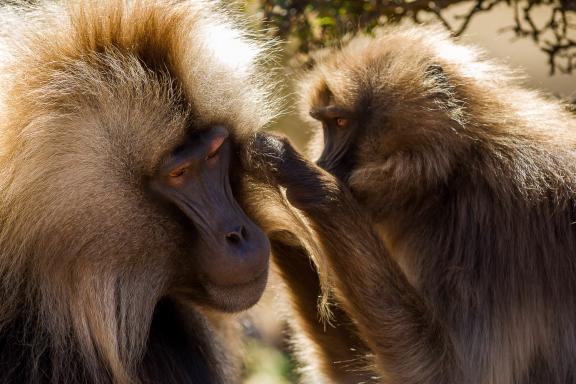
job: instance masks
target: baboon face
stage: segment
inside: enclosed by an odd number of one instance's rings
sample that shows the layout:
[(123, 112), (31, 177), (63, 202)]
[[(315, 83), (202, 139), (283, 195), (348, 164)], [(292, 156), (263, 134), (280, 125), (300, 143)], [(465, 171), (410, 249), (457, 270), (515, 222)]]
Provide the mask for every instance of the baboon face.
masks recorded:
[[(43, 254), (40, 262), (55, 266), (56, 273), (77, 269), (78, 279), (87, 279), (83, 275), (101, 278), (111, 271), (124, 271), (154, 287), (161, 287), (157, 294), (229, 312), (246, 309), (258, 301), (266, 285), (270, 245), (264, 233), (243, 211), (240, 192), (244, 182), (235, 149), (242, 145), (232, 123), (193, 122), (155, 100), (149, 100), (147, 111), (132, 105), (134, 100), (116, 101), (116, 106), (127, 105), (119, 110), (131, 113), (98, 115), (92, 123), (90, 116), (80, 123), (58, 125), (60, 135), (49, 137), (43, 144), (41, 180), (23, 178), (30, 195), (22, 204), (35, 206), (39, 226), (45, 221), (51, 220), (49, 227), (39, 227), (36, 237), (29, 235), (29, 241), (46, 245), (38, 252)], [(32, 173), (39, 164), (23, 164), (19, 172)], [(66, 145), (55, 145), (63, 140)]]
[(323, 60), (318, 63), (301, 83), (303, 87), (301, 100), (303, 113), (314, 120), (313, 124), (322, 128), (317, 131), (314, 150), (322, 147), (322, 152), (313, 154), (317, 156), (317, 164), (344, 182), (348, 181), (352, 173), (359, 165), (358, 149), (362, 142), (371, 140), (367, 136), (368, 126), (373, 124), (371, 90), (363, 85), (361, 61), (358, 57), (353, 60), (342, 60), (350, 54), (346, 49), (343, 51), (321, 52)]
[[(322, 136), (322, 151), (317, 159), (317, 164), (344, 182), (348, 182), (353, 171), (359, 167), (359, 163), (362, 159), (358, 155), (359, 148), (363, 142), (370, 142), (369, 127), (372, 123), (368, 110), (364, 105), (353, 103), (337, 98), (328, 84), (324, 83), (321, 87), (320, 95), (308, 107), (308, 114), (322, 127), (316, 134)], [(355, 89), (344, 90), (348, 96), (352, 96)]]
[(334, 103), (330, 103), (326, 105), (320, 105), (312, 107), (310, 111), (310, 115), (322, 124), (322, 130), (324, 145), (323, 150), (317, 161), (318, 165), (325, 169), (336, 176), (341, 180), (346, 181), (354, 167), (355, 161), (355, 148), (361, 128), (358, 115), (354, 111)]
[(188, 261), (180, 262), (182, 269), (176, 275), (174, 291), (197, 301), (204, 301), (221, 309), (229, 310), (242, 309), (255, 303), (260, 296), (267, 280), (267, 271), (270, 248), (268, 240), (263, 231), (248, 218), (236, 200), (232, 192), (230, 174), (232, 151), (231, 139), (227, 127), (217, 125), (191, 134), (164, 159), (150, 182), (150, 187), (171, 209), (173, 216), (185, 226), (193, 241), (189, 243), (194, 250)]

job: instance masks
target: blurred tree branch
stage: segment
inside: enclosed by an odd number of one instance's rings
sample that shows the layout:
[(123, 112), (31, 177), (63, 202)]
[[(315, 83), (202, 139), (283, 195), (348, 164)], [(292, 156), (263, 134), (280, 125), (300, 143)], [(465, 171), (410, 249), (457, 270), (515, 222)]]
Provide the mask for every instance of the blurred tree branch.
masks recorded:
[[(478, 14), (491, 11), (495, 6), (504, 6), (513, 8), (514, 16), (509, 27), (503, 28), (501, 32), (513, 32), (517, 38), (529, 38), (547, 55), (551, 75), (557, 72), (572, 73), (576, 65), (576, 39), (573, 35), (576, 31), (576, 0), (570, 0), (336, 0), (259, 0), (258, 5), (264, 21), (274, 27), (273, 34), (290, 40), (296, 52), (306, 59), (310, 51), (332, 44), (345, 35), (352, 35), (360, 31), (369, 33), (378, 26), (397, 23), (407, 18), (418, 23), (435, 19), (442, 23), (455, 37), (465, 32), (470, 23)], [(468, 10), (451, 18), (446, 17), (447, 9), (456, 4), (469, 4)], [(545, 23), (535, 21), (534, 12), (537, 8), (549, 15)]]

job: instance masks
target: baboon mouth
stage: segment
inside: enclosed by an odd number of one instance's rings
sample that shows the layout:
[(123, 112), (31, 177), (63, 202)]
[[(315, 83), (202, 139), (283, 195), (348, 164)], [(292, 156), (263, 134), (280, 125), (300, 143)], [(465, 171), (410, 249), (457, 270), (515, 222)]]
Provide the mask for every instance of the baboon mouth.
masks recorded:
[(265, 268), (260, 274), (245, 283), (232, 285), (222, 286), (211, 284), (207, 284), (205, 288), (209, 298), (210, 303), (217, 308), (226, 312), (235, 312), (244, 310), (249, 308), (258, 302), (263, 293), (268, 281), (268, 268)]
[(267, 279), (268, 273), (268, 267), (264, 268), (262, 272), (261, 272), (251, 279), (243, 283), (238, 284), (224, 285), (214, 285), (222, 289), (228, 289), (232, 290), (237, 289), (241, 289), (257, 283), (261, 281), (263, 279)]

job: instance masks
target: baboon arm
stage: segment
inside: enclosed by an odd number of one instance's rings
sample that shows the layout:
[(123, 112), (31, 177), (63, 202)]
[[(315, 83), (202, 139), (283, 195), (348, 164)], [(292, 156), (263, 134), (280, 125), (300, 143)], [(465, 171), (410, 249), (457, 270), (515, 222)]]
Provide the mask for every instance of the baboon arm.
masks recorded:
[(304, 158), (292, 148), (286, 139), (262, 134), (256, 140), (257, 150), (263, 155), (261, 161), (268, 162), (271, 175), (277, 183), (285, 187), (288, 200), (307, 215), (325, 251), (326, 263), (323, 273), (329, 273), (337, 299), (358, 328), (359, 335), (373, 352), (378, 372), (387, 383), (422, 384), (460, 383), (452, 346), (446, 331), (424, 299), (408, 281), (399, 267), (389, 254), (381, 239), (348, 190), (331, 175)]
[(318, 234), (327, 258), (327, 268), (334, 285), (336, 298), (357, 325), (361, 337), (374, 353), (375, 361), (382, 378), (392, 383), (435, 384), (460, 382), (455, 379), (455, 363), (451, 343), (445, 330), (425, 301), (408, 281), (396, 263), (390, 256), (381, 239), (353, 205), (348, 194), (342, 191), (341, 195), (332, 197), (335, 207), (317, 206), (306, 211)]
[(332, 307), (332, 315), (329, 323), (322, 320), (318, 309), (318, 301), (321, 294), (320, 282), (317, 271), (305, 249), (299, 245), (294, 245), (293, 241), (286, 241), (288, 237), (293, 235), (286, 233), (277, 233), (270, 236), (274, 257), (274, 261), (289, 291), (290, 296), (296, 315), (290, 324), (299, 332), (304, 333), (305, 337), (313, 343), (313, 351), (303, 351), (304, 355), (313, 352), (323, 374), (333, 382), (342, 384), (349, 383), (369, 382), (376, 374), (366, 369), (366, 357), (370, 352), (368, 348), (357, 336), (357, 331), (349, 318), (340, 307)]

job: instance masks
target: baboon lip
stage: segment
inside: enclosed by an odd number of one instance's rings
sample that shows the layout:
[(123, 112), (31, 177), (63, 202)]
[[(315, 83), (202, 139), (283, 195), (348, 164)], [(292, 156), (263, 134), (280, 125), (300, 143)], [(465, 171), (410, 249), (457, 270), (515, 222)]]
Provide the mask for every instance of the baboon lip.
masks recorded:
[(260, 274), (248, 282), (241, 284), (222, 286), (211, 284), (206, 285), (206, 291), (211, 298), (210, 301), (212, 305), (226, 312), (238, 312), (249, 308), (258, 302), (263, 293), (267, 283), (268, 277), (268, 268), (266, 268)]
[(243, 283), (233, 284), (228, 285), (216, 284), (210, 283), (209, 285), (214, 288), (219, 289), (224, 289), (228, 290), (241, 289), (245, 288), (257, 283), (261, 280), (268, 275), (268, 264), (259, 274)]

